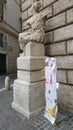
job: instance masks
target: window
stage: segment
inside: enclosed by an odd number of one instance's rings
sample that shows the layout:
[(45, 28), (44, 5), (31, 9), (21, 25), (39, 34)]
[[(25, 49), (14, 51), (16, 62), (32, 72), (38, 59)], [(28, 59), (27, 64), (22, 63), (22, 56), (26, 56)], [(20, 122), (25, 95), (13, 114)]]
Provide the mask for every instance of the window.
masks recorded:
[(4, 35), (0, 34), (0, 48), (2, 45), (2, 36)]
[(0, 2), (0, 19), (4, 18), (3, 17), (3, 3)]
[(0, 47), (2, 47), (6, 48), (7, 47), (7, 43), (8, 39), (7, 41), (7, 35), (1, 34), (0, 32)]

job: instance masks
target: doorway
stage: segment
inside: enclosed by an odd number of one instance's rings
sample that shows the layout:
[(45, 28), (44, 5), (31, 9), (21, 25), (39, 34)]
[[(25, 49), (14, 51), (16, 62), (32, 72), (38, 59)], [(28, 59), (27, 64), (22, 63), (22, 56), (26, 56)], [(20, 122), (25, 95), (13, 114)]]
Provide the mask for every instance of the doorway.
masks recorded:
[(0, 54), (0, 75), (5, 75), (6, 73), (6, 55), (4, 54)]

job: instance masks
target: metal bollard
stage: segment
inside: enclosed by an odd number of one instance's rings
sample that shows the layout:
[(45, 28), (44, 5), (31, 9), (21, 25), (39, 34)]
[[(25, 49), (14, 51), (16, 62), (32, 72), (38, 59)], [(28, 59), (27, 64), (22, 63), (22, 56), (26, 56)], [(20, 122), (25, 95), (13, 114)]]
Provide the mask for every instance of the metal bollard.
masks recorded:
[(6, 90), (10, 90), (10, 80), (9, 76), (6, 76), (5, 81), (5, 88)]

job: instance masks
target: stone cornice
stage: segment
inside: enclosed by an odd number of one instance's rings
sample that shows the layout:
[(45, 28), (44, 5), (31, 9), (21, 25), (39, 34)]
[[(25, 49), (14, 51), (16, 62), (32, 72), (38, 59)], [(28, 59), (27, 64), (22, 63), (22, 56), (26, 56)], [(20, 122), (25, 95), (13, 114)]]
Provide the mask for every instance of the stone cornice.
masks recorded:
[(18, 38), (18, 32), (17, 32), (14, 30), (9, 26), (3, 22), (1, 22), (0, 25), (0, 30), (4, 31), (4, 32), (8, 33), (13, 36), (17, 38)]

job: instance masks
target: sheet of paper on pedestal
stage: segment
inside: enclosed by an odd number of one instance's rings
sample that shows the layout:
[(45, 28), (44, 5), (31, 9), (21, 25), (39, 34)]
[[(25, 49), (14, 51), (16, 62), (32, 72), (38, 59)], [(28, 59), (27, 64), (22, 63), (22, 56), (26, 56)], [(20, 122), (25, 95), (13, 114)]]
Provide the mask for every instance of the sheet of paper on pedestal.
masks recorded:
[(45, 116), (53, 125), (55, 123), (57, 115), (58, 110), (57, 99), (57, 89), (59, 85), (57, 82), (56, 76), (57, 70), (56, 63), (56, 59), (54, 58), (46, 58), (45, 62), (48, 64), (45, 66), (45, 97), (46, 103), (45, 112)]

